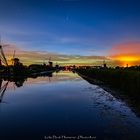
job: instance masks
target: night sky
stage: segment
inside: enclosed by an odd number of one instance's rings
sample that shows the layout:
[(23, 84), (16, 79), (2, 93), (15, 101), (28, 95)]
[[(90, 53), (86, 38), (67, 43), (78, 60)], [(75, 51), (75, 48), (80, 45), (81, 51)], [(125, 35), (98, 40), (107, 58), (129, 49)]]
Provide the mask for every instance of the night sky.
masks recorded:
[[(130, 43), (133, 48), (133, 44), (140, 44), (140, 0), (0, 0), (0, 33), (4, 42), (8, 43), (13, 44), (17, 47), (25, 51), (34, 51), (49, 52), (55, 54), (69, 55), (82, 56), (107, 56), (109, 51), (115, 46), (122, 44), (128, 44)], [(136, 51), (139, 50), (140, 46), (136, 47)]]

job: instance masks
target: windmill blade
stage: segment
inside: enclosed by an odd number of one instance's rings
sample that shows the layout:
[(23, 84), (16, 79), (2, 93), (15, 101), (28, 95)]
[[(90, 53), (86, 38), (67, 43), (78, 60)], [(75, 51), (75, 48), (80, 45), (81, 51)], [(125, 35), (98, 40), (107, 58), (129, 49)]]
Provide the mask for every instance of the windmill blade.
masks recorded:
[(7, 67), (8, 65), (7, 60), (3, 51), (2, 47), (0, 48), (1, 54), (6, 65)]
[[(3, 63), (7, 66), (8, 66), (8, 63), (4, 53), (3, 48), (4, 45), (2, 45), (2, 40), (0, 35), (0, 56)], [(7, 46), (9, 44), (4, 44)]]
[(0, 56), (0, 58), (3, 64), (4, 62), (5, 66), (6, 64), (4, 60), (3, 57)]
[(14, 60), (15, 56), (16, 50), (14, 50), (13, 57)]
[(0, 58), (3, 64), (4, 63), (6, 66), (5, 60), (2, 55), (3, 54), (0, 54)]
[(14, 63), (15, 54), (16, 50), (14, 50), (12, 61), (12, 66)]

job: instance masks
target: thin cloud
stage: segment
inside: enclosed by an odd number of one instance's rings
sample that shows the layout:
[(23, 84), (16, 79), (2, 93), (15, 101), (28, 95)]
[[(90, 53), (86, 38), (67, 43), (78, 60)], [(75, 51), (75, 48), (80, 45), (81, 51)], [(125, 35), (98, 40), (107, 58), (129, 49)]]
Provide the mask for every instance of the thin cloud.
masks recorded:
[(4, 46), (4, 51), (9, 63), (10, 63), (11, 60), (13, 56), (14, 50), (16, 51), (15, 56), (16, 57), (20, 58), (20, 61), (27, 65), (34, 63), (41, 64), (44, 62), (48, 63), (48, 61), (50, 57), (55, 64), (56, 62), (60, 64), (76, 64), (81, 65), (96, 64), (97, 60), (99, 63), (99, 61), (108, 60), (106, 57), (102, 56), (89, 56), (73, 55), (67, 55), (56, 53), (44, 51), (45, 52), (40, 51), (36, 52), (38, 51), (26, 51), (18, 48), (14, 45), (12, 45), (8, 44), (5, 48)]
[(127, 42), (129, 43), (124, 43), (113, 46), (108, 52), (109, 57), (110, 56), (115, 55), (129, 55), (127, 54), (132, 55), (140, 55), (140, 42), (129, 42), (131, 43)]

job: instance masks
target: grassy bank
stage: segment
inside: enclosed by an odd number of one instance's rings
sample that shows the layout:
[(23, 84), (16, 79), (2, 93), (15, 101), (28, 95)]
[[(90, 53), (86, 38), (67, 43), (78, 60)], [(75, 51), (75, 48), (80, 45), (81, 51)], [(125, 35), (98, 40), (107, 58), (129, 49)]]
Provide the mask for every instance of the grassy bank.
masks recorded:
[(96, 69), (92, 68), (86, 69), (79, 68), (81, 69), (76, 69), (76, 72), (90, 79), (94, 79), (102, 82), (118, 89), (119, 89), (132, 96), (135, 96), (140, 97), (140, 71), (136, 70), (122, 69)]
[(92, 68), (84, 69), (80, 68), (75, 70), (82, 78), (86, 80), (90, 83), (99, 85), (101, 84), (104, 89), (112, 88), (112, 89), (117, 91), (114, 96), (122, 99), (125, 100), (125, 101), (138, 116), (140, 116), (140, 72), (139, 70), (121, 69), (90, 69)]

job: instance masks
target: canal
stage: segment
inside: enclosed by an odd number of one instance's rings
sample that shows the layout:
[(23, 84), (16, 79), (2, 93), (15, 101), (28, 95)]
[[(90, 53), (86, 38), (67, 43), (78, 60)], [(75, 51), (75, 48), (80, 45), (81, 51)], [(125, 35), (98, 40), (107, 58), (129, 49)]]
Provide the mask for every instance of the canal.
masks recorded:
[[(13, 82), (9, 82), (0, 104), (0, 139), (3, 140), (23, 140), (28, 140), (35, 139), (39, 140), (48, 139), (60, 139), (68, 137), (71, 137), (71, 139), (77, 138), (86, 139), (108, 140), (129, 139), (135, 140), (140, 139), (140, 119), (125, 102), (118, 98), (115, 98), (111, 93), (106, 91), (98, 85), (91, 84), (84, 80), (76, 74), (70, 72), (64, 72), (54, 73), (52, 77), (48, 77), (28, 78), (23, 83)], [(2, 86), (6, 84), (7, 81), (3, 81)]]

